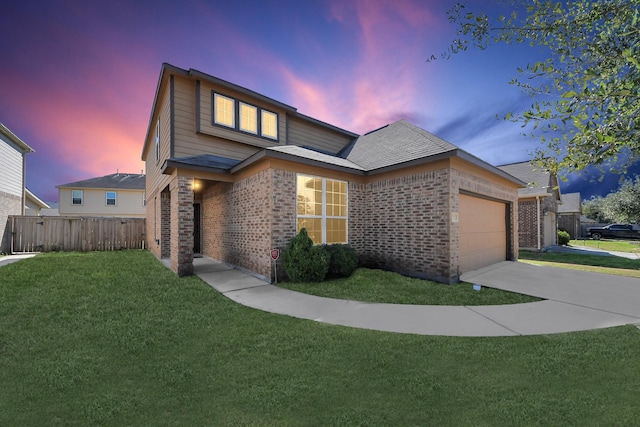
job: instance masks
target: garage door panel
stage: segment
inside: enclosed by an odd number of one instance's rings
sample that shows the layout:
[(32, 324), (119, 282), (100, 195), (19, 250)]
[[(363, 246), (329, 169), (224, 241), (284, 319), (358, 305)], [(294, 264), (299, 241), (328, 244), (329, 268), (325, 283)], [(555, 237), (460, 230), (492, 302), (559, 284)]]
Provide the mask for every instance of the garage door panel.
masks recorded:
[(505, 215), (507, 206), (503, 203), (461, 194), (459, 198), (459, 261), (461, 273), (466, 272), (507, 259), (506, 258), (507, 227)]

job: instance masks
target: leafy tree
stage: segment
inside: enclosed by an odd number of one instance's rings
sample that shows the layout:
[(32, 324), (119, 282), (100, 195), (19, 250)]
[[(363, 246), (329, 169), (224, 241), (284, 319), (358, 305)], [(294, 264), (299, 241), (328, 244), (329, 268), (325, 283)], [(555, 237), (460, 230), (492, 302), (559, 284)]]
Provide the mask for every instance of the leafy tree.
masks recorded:
[(627, 223), (636, 223), (640, 222), (640, 177), (636, 177), (635, 181), (630, 179), (624, 181), (618, 191), (611, 193), (604, 198), (604, 212), (608, 217), (612, 218), (614, 222)]
[(605, 208), (604, 207), (605, 199), (601, 196), (592, 196), (590, 199), (583, 201), (582, 210), (583, 208), (583, 213), (586, 217), (594, 220), (600, 223), (609, 223), (614, 222), (611, 218), (606, 216), (604, 212)]
[(507, 16), (491, 17), (485, 13), (466, 12), (463, 4), (458, 4), (448, 12), (450, 21), (458, 26), (458, 38), (441, 57), (446, 58), (472, 47), (484, 49), (493, 44), (527, 43), (547, 51), (548, 59), (527, 65), (510, 83), (523, 89), (537, 99), (529, 109), (521, 113), (508, 113), (504, 119), (532, 126), (531, 135), (542, 140), (542, 148), (537, 148), (533, 159), (553, 172), (581, 170), (591, 164), (602, 165), (620, 160), (625, 167), (640, 154), (640, 74), (640, 0), (568, 0), (564, 2), (554, 2), (546, 0), (512, 0), (513, 12)]
[(636, 223), (640, 222), (640, 177), (636, 177), (635, 180), (629, 179), (623, 182), (618, 190), (609, 194), (605, 197), (598, 196), (594, 196), (590, 199), (583, 202), (583, 212), (587, 217), (595, 220), (601, 223), (610, 223), (614, 222), (623, 223)]

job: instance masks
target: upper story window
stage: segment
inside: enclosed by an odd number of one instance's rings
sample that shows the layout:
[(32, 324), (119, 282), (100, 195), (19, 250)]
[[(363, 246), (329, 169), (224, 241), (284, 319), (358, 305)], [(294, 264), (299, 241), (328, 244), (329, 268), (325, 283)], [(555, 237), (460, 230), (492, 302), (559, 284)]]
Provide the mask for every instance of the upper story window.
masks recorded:
[(72, 201), (72, 205), (82, 205), (83, 203), (83, 190), (72, 190), (71, 195)]
[(146, 197), (146, 192), (143, 192), (142, 195), (142, 206), (146, 206), (147, 202)]
[(231, 98), (215, 93), (214, 94), (214, 122), (217, 124), (229, 127), (235, 127), (235, 101)]
[(155, 158), (156, 162), (158, 162), (160, 157), (160, 121), (158, 120), (156, 125), (155, 144)]
[(261, 132), (262, 136), (278, 140), (277, 121), (277, 115), (269, 111), (262, 110), (262, 114), (261, 118), (262, 126)]
[(348, 217), (347, 204), (347, 182), (298, 174), (297, 179), (297, 208), (298, 232), (304, 227), (315, 244), (347, 243), (348, 239), (347, 232), (347, 221)]
[(257, 134), (257, 107), (256, 107), (240, 102), (239, 104), (240, 126), (240, 130), (251, 133)]
[(278, 141), (278, 114), (215, 92), (213, 92), (213, 124), (224, 126), (243, 132)]
[(117, 198), (117, 193), (114, 191), (106, 191), (106, 205), (109, 206), (116, 206)]

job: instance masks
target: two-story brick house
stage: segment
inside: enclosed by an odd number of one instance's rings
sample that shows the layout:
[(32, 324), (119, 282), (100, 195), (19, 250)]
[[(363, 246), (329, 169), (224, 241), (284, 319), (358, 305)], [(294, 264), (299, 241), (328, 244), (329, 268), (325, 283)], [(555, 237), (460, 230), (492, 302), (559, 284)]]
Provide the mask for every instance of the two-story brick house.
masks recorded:
[(273, 276), (270, 248), (282, 248), (303, 226), (316, 243), (347, 243), (353, 246), (364, 264), (449, 283), (457, 281), (461, 273), (503, 260), (517, 258), (517, 190), (523, 182), (412, 124), (401, 120), (361, 136), (299, 113), (295, 108), (234, 84), (192, 69), (186, 70), (163, 63), (142, 152), (142, 160), (146, 162), (147, 234), (149, 248), (157, 258), (169, 258), (172, 269), (180, 275), (192, 274), (194, 252), (238, 266), (270, 281)]

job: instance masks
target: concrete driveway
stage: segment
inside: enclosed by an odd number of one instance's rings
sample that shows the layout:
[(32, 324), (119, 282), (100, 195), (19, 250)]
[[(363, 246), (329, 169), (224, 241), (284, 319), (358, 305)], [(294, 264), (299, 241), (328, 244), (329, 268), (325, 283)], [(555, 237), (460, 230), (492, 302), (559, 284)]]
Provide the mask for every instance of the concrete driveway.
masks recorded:
[(267, 283), (224, 264), (207, 258), (194, 260), (194, 272), (203, 280), (225, 296), (242, 305), (269, 312), (331, 324), (382, 331), (428, 335), (463, 336), (509, 336), (547, 334), (595, 329), (640, 323), (640, 280), (620, 277), (546, 267), (539, 267), (517, 262), (504, 262), (465, 275), (463, 280), (491, 287), (537, 296), (546, 300), (532, 303), (488, 306), (433, 306), (368, 303), (319, 297), (287, 290)]

